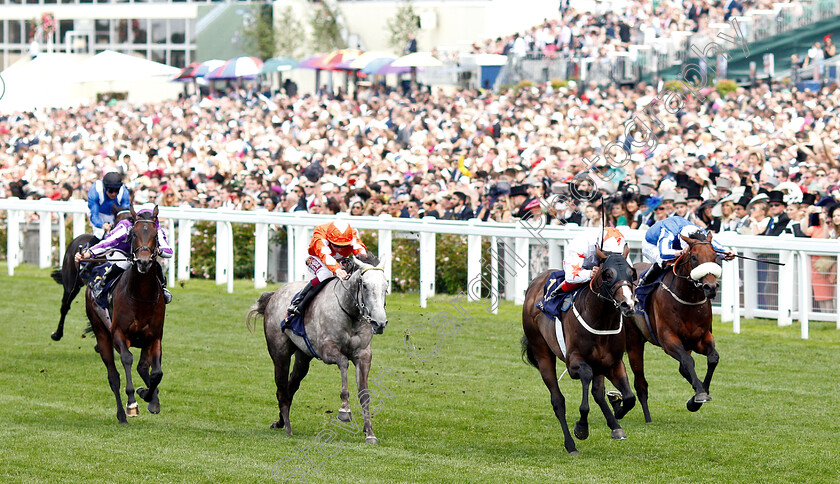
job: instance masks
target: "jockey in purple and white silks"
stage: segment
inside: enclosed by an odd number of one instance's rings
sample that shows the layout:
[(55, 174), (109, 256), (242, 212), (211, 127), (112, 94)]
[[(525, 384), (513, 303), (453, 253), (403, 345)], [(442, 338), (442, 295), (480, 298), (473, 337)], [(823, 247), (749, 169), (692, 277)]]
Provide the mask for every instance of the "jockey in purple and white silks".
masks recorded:
[[(649, 228), (642, 243), (642, 255), (653, 264), (649, 270), (641, 278), (639, 285), (644, 285), (651, 282), (664, 272), (667, 262), (677, 259), (689, 245), (682, 237), (689, 238), (694, 234), (699, 232), (705, 236), (709, 235), (707, 231), (683, 218), (675, 215), (659, 221)], [(715, 250), (723, 256), (730, 254), (714, 238), (711, 243)], [(715, 276), (720, 277), (720, 273)]]
[[(105, 273), (96, 282), (92, 289), (94, 293), (94, 297), (98, 297), (108, 281), (115, 278), (129, 267), (131, 263), (129, 259), (131, 252), (130, 234), (133, 226), (133, 220), (126, 219), (119, 222), (107, 235), (104, 239), (95, 245), (78, 253), (76, 257), (77, 263), (84, 258), (98, 257), (113, 252), (120, 252), (126, 255), (117, 261), (104, 263)], [(173, 251), (169, 243), (165, 232), (156, 220), (158, 243), (158, 255), (162, 258), (169, 258), (173, 257)], [(166, 280), (161, 266), (156, 261), (156, 268), (158, 276), (161, 283), (167, 305), (171, 300), (171, 294), (166, 287)], [(151, 213), (153, 209), (144, 206), (137, 214), (147, 212)]]

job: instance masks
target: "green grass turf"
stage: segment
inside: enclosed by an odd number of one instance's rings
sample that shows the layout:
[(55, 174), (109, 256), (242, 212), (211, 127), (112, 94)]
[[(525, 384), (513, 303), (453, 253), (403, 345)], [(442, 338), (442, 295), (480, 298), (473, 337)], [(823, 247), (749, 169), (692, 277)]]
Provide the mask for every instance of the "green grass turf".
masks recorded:
[[(590, 418), (591, 438), (577, 444), (582, 456), (568, 456), (562, 446), (562, 434), (537, 371), (520, 360), (521, 309), (505, 303), (496, 317), (477, 304), (466, 305), (470, 320), (452, 309), (450, 296), (437, 296), (426, 310), (418, 308), (418, 295), (391, 295), (388, 307), (390, 323), (384, 335), (374, 337), (372, 378), (386, 366), (397, 370), (405, 385), (383, 376), (393, 394), (373, 420), (379, 446), (363, 445), (363, 437), (330, 424), (339, 405), (340, 376), (337, 367), (314, 362), (292, 408), (293, 437), (267, 427), (277, 416), (272, 364), (266, 350), (261, 325), (253, 335), (244, 326), (244, 315), (259, 293), (248, 281), (237, 281), (233, 295), (209, 281), (191, 281), (173, 290), (175, 301), (167, 308), (160, 415), (150, 415), (141, 402), (141, 416), (119, 427), (104, 365), (92, 349), (93, 340), (79, 338), (85, 323), (81, 296), (68, 317), (64, 340), (54, 343), (49, 337), (57, 322), (61, 288), (49, 278), (49, 272), (22, 265), (13, 278), (0, 274), (3, 299), (0, 315), (0, 482), (268, 482), (299, 467), (305, 469), (310, 482), (650, 482), (836, 482), (840, 450), (837, 416), (840, 334), (831, 323), (812, 323), (810, 341), (800, 340), (798, 326), (778, 328), (774, 321), (745, 321), (741, 335), (733, 334), (729, 325), (718, 323), (716, 332), (721, 361), (711, 388), (714, 400), (692, 415), (683, 406), (692, 389), (678, 374), (676, 362), (658, 349), (647, 346), (653, 424), (645, 424), (639, 406), (621, 422), (629, 440), (613, 443), (603, 418), (594, 402)], [(448, 308), (462, 326), (455, 338), (442, 341), (437, 356), (425, 362), (411, 358), (404, 345), (404, 331)], [(315, 445), (317, 433), (332, 428), (343, 443), (326, 445), (323, 451), (336, 454), (327, 459), (310, 450), (310, 466), (294, 450)], [(581, 387), (567, 376), (561, 381), (571, 425), (576, 420)], [(415, 331), (418, 352), (431, 352), (436, 338), (430, 328)], [(297, 461), (274, 468), (275, 463), (291, 456)], [(697, 367), (705, 371), (705, 359), (700, 357)]]

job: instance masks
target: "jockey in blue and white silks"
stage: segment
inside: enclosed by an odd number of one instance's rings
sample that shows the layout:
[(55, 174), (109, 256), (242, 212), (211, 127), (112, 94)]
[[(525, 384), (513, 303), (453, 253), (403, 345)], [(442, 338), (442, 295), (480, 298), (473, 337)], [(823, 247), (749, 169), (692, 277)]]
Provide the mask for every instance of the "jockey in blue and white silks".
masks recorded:
[[(121, 221), (108, 233), (104, 240), (89, 248), (78, 253), (76, 257), (77, 263), (84, 258), (99, 257), (111, 252), (119, 251), (126, 255), (118, 261), (104, 263), (102, 267), (105, 269), (104, 273), (92, 288), (95, 292), (94, 297), (97, 297), (108, 281), (115, 278), (130, 266), (131, 243), (130, 236), (134, 221), (129, 218)], [(169, 258), (173, 257), (173, 251), (169, 243), (165, 232), (156, 220), (158, 247), (158, 255), (162, 258)], [(171, 300), (171, 295), (165, 286), (165, 277), (159, 263), (155, 263), (156, 269), (163, 288), (164, 296), (168, 304)], [(147, 212), (151, 213), (153, 208), (144, 207), (137, 214)]]
[(121, 176), (115, 172), (109, 172), (101, 180), (97, 180), (89, 189), (87, 199), (94, 236), (101, 240), (114, 224), (113, 206), (128, 209), (130, 202), (130, 195), (128, 190), (122, 183)]
[[(688, 237), (698, 232), (708, 236), (707, 231), (679, 216), (671, 216), (656, 223), (647, 230), (642, 245), (642, 254), (653, 265), (642, 278), (640, 285), (649, 283), (662, 272), (667, 262), (675, 259), (689, 246), (682, 237)], [(715, 250), (721, 253), (726, 253), (725, 248), (713, 239), (711, 243)]]

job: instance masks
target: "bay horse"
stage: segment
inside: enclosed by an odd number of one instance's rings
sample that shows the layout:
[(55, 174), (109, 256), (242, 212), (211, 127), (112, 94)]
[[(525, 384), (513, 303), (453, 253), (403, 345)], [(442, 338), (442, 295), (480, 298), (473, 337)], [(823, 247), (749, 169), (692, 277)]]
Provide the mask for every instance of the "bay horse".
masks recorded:
[(115, 365), (113, 348), (118, 351), (125, 371), (128, 416), (139, 416), (131, 374), (133, 359), (130, 347), (139, 347), (141, 351), (137, 371), (149, 389), (139, 388), (136, 393), (148, 403), (147, 410), (155, 415), (160, 412), (158, 387), (163, 375), (161, 368), (161, 345), (166, 307), (161, 286), (156, 271), (158, 248), (158, 206), (151, 212), (142, 210), (138, 215), (131, 206), (130, 211), (134, 224), (130, 234), (131, 246), (131, 264), (115, 283), (111, 304), (111, 327), (106, 326), (107, 317), (94, 300), (90, 288), (86, 292), (86, 310), (90, 323), (90, 329), (96, 336), (101, 358), (107, 370), (109, 384), (115, 396), (117, 407), (117, 418), (120, 424), (127, 424), (126, 412), (123, 408), (120, 396), (120, 377)]
[[(709, 386), (719, 358), (712, 332), (712, 300), (715, 296), (722, 269), (717, 262), (718, 255), (711, 243), (713, 235), (697, 232), (689, 238), (681, 237), (689, 246), (671, 265), (670, 269), (650, 295), (648, 316), (653, 335), (648, 329), (643, 315), (636, 315), (635, 324), (626, 329), (628, 359), (634, 375), (634, 386), (644, 413), (645, 422), (652, 422), (648, 405), (648, 383), (644, 374), (644, 346), (647, 341), (660, 347), (670, 356), (679, 362), (679, 372), (692, 386), (695, 393), (686, 403), (688, 410), (695, 412), (706, 402), (710, 402)], [(705, 355), (707, 359), (707, 371), (702, 383), (696, 373), (692, 351)], [(637, 269), (641, 274), (645, 264), (638, 264)]]
[[(596, 252), (601, 263), (599, 272), (591, 280), (589, 285), (581, 289), (572, 304), (572, 309), (562, 315), (562, 329), (567, 348), (564, 356), (559, 344), (554, 321), (543, 313), (536, 305), (544, 295), (545, 283), (552, 271), (545, 272), (532, 281), (526, 292), (522, 318), (524, 333), (521, 343), (523, 354), (533, 366), (538, 369), (551, 396), (551, 403), (556, 417), (560, 421), (564, 436), (564, 447), (572, 455), (579, 454), (566, 422), (565, 400), (559, 388), (556, 370), (556, 359), (564, 360), (571, 378), (581, 380), (583, 390), (579, 421), (575, 424), (574, 435), (581, 440), (588, 438), (589, 388), (591, 383), (593, 397), (603, 412), (614, 440), (622, 440), (627, 437), (616, 419), (622, 417), (636, 404), (622, 359), (625, 351), (624, 321), (633, 317), (635, 304), (632, 287), (635, 273), (627, 262), (628, 246), (623, 254)], [(605, 396), (605, 376), (621, 391), (621, 402), (613, 403), (616, 415), (610, 408)]]
[[(87, 233), (80, 235), (72, 240), (68, 245), (63, 258), (61, 268), (53, 271), (51, 276), (55, 281), (63, 286), (63, 293), (60, 311), (60, 319), (56, 331), (51, 334), (51, 338), (56, 342), (63, 338), (65, 319), (73, 301), (81, 289), (84, 285), (79, 269), (76, 264), (74, 258), (77, 252), (96, 237), (93, 234)], [(120, 221), (130, 217), (130, 212), (119, 209), (115, 205), (113, 210), (115, 217), (114, 225)]]
[[(347, 280), (330, 279), (304, 312), (305, 329), (315, 355), (307, 346), (303, 338), (289, 331), (281, 331), (281, 325), (292, 297), (308, 282), (287, 283), (274, 292), (264, 292), (246, 314), (246, 325), (253, 331), (251, 319), (263, 315), (268, 351), (274, 363), (276, 392), (279, 409), (279, 419), (271, 424), (270, 428), (285, 428), (286, 435), (292, 435), (289, 413), (293, 398), (308, 371), (312, 358), (318, 355), (324, 363), (338, 365), (341, 375), (341, 406), (336, 417), (343, 422), (350, 422), (352, 417), (347, 379), (349, 361), (355, 365), (359, 404), (363, 409), (365, 443), (377, 443), (370, 421), (368, 379), (372, 356), (371, 349), (372, 335), (383, 333), (387, 324), (386, 305), (388, 282), (381, 263), (371, 254), (367, 258), (355, 260), (357, 268)], [(291, 355), (295, 356), (294, 369), (289, 374)]]

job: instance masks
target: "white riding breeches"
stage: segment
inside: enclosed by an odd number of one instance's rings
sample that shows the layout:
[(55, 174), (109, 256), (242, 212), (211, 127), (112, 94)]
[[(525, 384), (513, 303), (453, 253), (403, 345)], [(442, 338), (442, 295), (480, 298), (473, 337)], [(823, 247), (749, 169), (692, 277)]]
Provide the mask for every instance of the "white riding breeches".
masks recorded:
[(333, 272), (318, 258), (310, 255), (307, 259), (306, 264), (310, 273), (321, 282), (329, 278), (334, 276)]
[(645, 240), (643, 240), (642, 245), (642, 253), (645, 258), (648, 262), (661, 264), (663, 260), (656, 244), (652, 244)]

